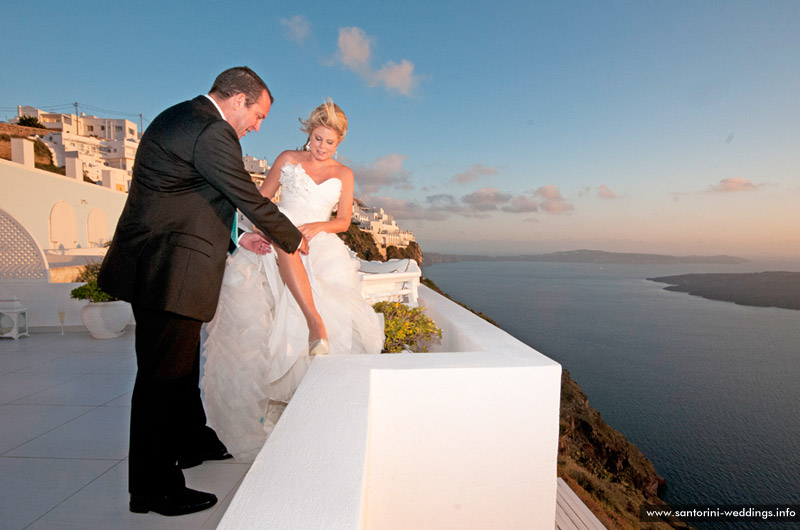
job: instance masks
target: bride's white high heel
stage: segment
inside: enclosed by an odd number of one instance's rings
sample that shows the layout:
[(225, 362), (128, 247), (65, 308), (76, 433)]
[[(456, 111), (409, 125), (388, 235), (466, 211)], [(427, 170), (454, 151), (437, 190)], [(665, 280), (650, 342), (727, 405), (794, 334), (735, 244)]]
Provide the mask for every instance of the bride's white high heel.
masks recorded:
[(328, 355), (330, 351), (330, 346), (328, 340), (324, 338), (320, 338), (309, 342), (309, 356), (324, 355)]

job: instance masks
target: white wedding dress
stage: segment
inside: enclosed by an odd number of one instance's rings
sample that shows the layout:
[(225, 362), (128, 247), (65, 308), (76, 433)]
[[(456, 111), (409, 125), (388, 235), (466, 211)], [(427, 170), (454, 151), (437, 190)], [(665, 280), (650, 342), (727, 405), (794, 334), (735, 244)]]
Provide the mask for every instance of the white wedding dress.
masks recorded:
[[(308, 356), (308, 327), (296, 301), (281, 279), (274, 253), (261, 256), (240, 248), (227, 262), (217, 310), (214, 318), (206, 327), (208, 335), (203, 346), (203, 374), (201, 386), (209, 424), (235, 457), (248, 460), (257, 454), (304, 375), (314, 357)], [(314, 301), (326, 327), (330, 344), (330, 354), (380, 353), (384, 340), (383, 319), (360, 294), (358, 270), (359, 262), (337, 235), (321, 232), (309, 242), (309, 252), (302, 260), (310, 280)], [(281, 200), (278, 207), (296, 225), (329, 220), (333, 208), (339, 201), (342, 181), (332, 178), (317, 185), (300, 165), (286, 164), (281, 170)]]

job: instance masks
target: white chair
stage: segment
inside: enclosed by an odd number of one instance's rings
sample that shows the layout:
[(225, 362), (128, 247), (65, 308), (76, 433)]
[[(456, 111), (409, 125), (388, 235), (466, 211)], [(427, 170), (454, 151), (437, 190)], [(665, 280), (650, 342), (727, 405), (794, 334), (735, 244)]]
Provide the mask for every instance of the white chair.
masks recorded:
[(418, 288), (421, 275), (421, 271), (416, 261), (411, 259), (393, 259), (386, 262), (361, 260), (359, 271), (361, 278), (361, 294), (368, 301), (373, 304), (379, 301), (401, 302), (413, 307), (418, 306)]

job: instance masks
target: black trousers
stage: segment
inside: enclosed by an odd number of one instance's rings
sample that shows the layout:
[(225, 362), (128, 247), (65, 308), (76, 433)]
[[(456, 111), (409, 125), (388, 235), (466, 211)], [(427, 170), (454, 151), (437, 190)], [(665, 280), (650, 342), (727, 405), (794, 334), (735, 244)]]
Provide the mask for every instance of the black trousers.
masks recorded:
[(138, 495), (167, 495), (181, 490), (185, 485), (183, 473), (176, 463), (179, 458), (223, 447), (213, 430), (206, 426), (206, 418), (200, 395), (199, 382), (199, 354), (201, 321), (164, 311), (148, 309), (134, 304), (133, 309), (136, 322), (135, 342), (138, 369), (132, 397), (129, 463), (129, 492)]

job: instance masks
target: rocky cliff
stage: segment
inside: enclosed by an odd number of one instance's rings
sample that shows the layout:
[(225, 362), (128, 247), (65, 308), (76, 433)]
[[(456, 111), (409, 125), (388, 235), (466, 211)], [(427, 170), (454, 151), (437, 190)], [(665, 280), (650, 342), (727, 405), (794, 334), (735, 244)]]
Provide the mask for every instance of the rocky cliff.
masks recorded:
[(337, 234), (353, 252), (355, 252), (360, 259), (371, 261), (382, 261), (384, 260), (374, 240), (370, 234), (360, 229), (356, 224), (351, 222), (350, 226), (346, 232)]
[(666, 481), (658, 475), (653, 464), (623, 434), (609, 426), (590, 404), (586, 395), (565, 369), (562, 376), (558, 470), (559, 477), (563, 478), (607, 528), (624, 530), (649, 529), (692, 528), (682, 523), (642, 523), (639, 519), (639, 509), (644, 504), (663, 504), (658, 495), (666, 486)]

